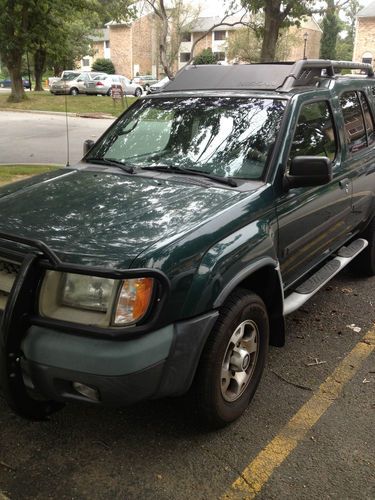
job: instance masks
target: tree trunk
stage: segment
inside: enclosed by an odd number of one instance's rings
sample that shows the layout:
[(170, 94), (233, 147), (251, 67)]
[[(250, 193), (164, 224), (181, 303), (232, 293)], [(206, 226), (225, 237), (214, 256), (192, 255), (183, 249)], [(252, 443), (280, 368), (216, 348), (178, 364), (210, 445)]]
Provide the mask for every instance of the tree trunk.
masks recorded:
[(275, 59), (277, 42), (282, 21), (280, 18), (280, 14), (279, 7), (274, 7), (271, 2), (267, 2), (264, 11), (265, 16), (264, 27), (264, 32), (262, 44), (261, 55), (261, 62), (273, 62)]
[(166, 76), (171, 79), (173, 78), (173, 73), (171, 69), (168, 61), (167, 52), (167, 42), (169, 26), (168, 23), (168, 19), (164, 7), (164, 3), (160, 1), (161, 7), (160, 11), (161, 13), (161, 25), (160, 44), (159, 48), (160, 60), (162, 66), (164, 70)]
[(21, 102), (24, 97), (24, 89), (22, 79), (22, 74), (21, 70), (22, 64), (22, 57), (20, 56), (13, 60), (12, 66), (8, 66), (8, 70), (10, 75), (11, 81), (11, 94), (8, 100), (12, 102)]
[(42, 48), (38, 48), (34, 54), (34, 61), (35, 83), (35, 91), (43, 91), (42, 78), (45, 67), (46, 55), (46, 51)]

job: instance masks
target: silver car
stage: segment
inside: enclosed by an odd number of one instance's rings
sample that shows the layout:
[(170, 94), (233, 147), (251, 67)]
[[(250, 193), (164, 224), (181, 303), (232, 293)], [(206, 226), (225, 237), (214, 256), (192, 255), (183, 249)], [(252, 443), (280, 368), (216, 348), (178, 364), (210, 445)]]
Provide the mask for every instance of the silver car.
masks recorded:
[(61, 79), (51, 84), (50, 92), (53, 94), (67, 94), (74, 95), (83, 94), (87, 93), (87, 87), (88, 83), (92, 81), (96, 77), (103, 77), (107, 75), (103, 73), (93, 72), (80, 72), (70, 71), (72, 72), (65, 73)]
[(142, 87), (136, 84), (130, 83), (130, 80), (125, 77), (121, 75), (104, 75), (93, 77), (93, 80), (87, 83), (86, 94), (105, 95), (111, 96), (111, 91), (112, 85), (121, 85), (124, 95), (133, 95), (139, 97), (142, 93)]

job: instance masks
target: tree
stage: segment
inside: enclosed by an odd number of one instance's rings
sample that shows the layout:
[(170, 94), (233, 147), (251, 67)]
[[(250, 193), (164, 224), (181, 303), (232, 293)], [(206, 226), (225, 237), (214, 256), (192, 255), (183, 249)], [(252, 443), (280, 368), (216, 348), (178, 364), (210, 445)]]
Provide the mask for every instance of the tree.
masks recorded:
[[(227, 55), (229, 60), (234, 60), (249, 63), (256, 63), (260, 62), (261, 56), (262, 41), (256, 34), (253, 28), (246, 27), (236, 30), (228, 40)], [(277, 42), (275, 56), (277, 60), (286, 60), (290, 52), (291, 48), (297, 44), (299, 40), (297, 35), (293, 33), (287, 28), (283, 28), (280, 32)]]
[[(80, 40), (84, 39), (87, 31), (99, 26), (103, 18), (111, 12), (113, 17), (125, 18), (133, 11), (132, 0), (65, 0), (61, 3), (54, 0), (0, 0), (0, 57), (7, 67), (12, 81), (12, 91), (9, 99), (18, 102), (24, 97), (24, 91), (22, 83), (22, 58), (26, 51), (34, 54), (34, 64), (37, 80), (39, 86), (41, 78), (49, 53), (64, 52), (68, 54), (67, 47), (74, 48), (66, 34), (74, 32), (74, 28), (78, 25), (83, 29), (83, 33), (76, 33), (75, 44), (82, 45)], [(88, 28), (84, 28), (84, 24), (76, 20), (83, 20)]]
[(356, 17), (360, 9), (362, 8), (358, 0), (349, 0), (348, 4), (347, 4), (343, 10), (344, 20), (342, 26), (343, 36), (339, 35), (337, 39), (336, 46), (336, 53), (337, 59), (351, 61), (353, 57), (354, 46)]
[(195, 56), (193, 61), (195, 65), (211, 64), (215, 64), (217, 63), (217, 59), (215, 55), (213, 53), (211, 48), (207, 48), (203, 50), (202, 50), (199, 54)]
[(111, 60), (103, 58), (98, 58), (92, 65), (92, 69), (93, 71), (102, 72), (110, 74), (115, 74), (115, 68)]
[(241, 0), (243, 6), (247, 8), (250, 13), (256, 14), (263, 10), (264, 16), (264, 24), (255, 28), (258, 35), (262, 40), (261, 57), (261, 62), (271, 62), (275, 60), (276, 54), (276, 47), (281, 28), (286, 28), (293, 25), (299, 26), (301, 19), (305, 16), (311, 15), (315, 3), (314, 0), (291, 0), (283, 2), (280, 0)]
[[(171, 21), (177, 8), (185, 5), (183, 0), (174, 0), (170, 8), (166, 8), (165, 0), (145, 0), (147, 4), (151, 7), (154, 13), (159, 20), (160, 26), (160, 37), (159, 50), (160, 62), (166, 75), (170, 78), (173, 78), (172, 58), (168, 58), (168, 54), (171, 40), (176, 30), (176, 24)], [(246, 24), (245, 20), (247, 13), (242, 9), (236, 7), (235, 2), (231, 2), (226, 13), (219, 22), (213, 25), (199, 37), (195, 39), (192, 45), (191, 55), (189, 60), (186, 64), (191, 63), (194, 58), (194, 50), (200, 40), (217, 28), (223, 26), (234, 26), (240, 24)], [(230, 22), (232, 16), (240, 11), (244, 13), (238, 21)], [(181, 29), (180, 32), (181, 36), (184, 31), (189, 31), (189, 25), (180, 22)], [(196, 20), (197, 12), (194, 16), (190, 16), (190, 26), (194, 21), (194, 17)], [(176, 43), (177, 48), (176, 55), (181, 42), (181, 38)], [(185, 12), (189, 11), (189, 7), (185, 6)]]
[(22, 57), (25, 51), (28, 37), (28, 27), (30, 23), (31, 6), (32, 0), (0, 0), (0, 12), (2, 13), (0, 17), (0, 58), (7, 67), (12, 83), (12, 90), (10, 99), (19, 102), (22, 98), (24, 93), (21, 70), (22, 64)]

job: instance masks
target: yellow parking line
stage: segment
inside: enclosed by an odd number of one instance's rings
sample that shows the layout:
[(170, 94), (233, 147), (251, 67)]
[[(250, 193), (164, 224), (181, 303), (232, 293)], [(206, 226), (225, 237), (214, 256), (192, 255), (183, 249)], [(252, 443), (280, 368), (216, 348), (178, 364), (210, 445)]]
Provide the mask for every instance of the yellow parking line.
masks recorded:
[(227, 492), (223, 495), (223, 499), (253, 499), (261, 490), (268, 480), (275, 469), (280, 466), (299, 443), (339, 396), (345, 384), (350, 381), (359, 369), (364, 361), (375, 350), (375, 325), (341, 362), (334, 371), (322, 384), (314, 394), (300, 409), (283, 428), (277, 436), (272, 440), (242, 472), (241, 476), (236, 479)]

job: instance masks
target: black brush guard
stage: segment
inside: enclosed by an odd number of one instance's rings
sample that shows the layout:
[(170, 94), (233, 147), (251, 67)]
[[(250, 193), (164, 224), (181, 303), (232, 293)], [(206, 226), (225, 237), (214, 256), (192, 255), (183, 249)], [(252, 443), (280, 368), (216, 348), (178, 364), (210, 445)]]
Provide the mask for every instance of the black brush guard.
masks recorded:
[[(142, 276), (155, 278), (159, 286), (158, 295), (155, 306), (152, 310), (152, 320), (148, 321), (146, 325), (134, 326), (133, 331), (137, 334), (152, 329), (159, 316), (170, 289), (169, 279), (161, 271), (144, 269), (118, 270), (89, 267), (63, 263), (53, 250), (44, 243), (40, 241), (0, 232), (0, 240), (7, 244), (15, 243), (28, 247), (28, 253), (22, 253), (12, 250), (1, 249), (1, 256), (11, 258), (17, 256), (17, 260), (21, 261), (20, 270), (10, 292), (2, 319), (0, 315), (0, 392), (14, 412), (20, 416), (32, 420), (43, 420), (63, 407), (64, 403), (34, 398), (30, 390), (26, 387), (22, 368), (23, 354), (21, 348), (22, 342), (28, 330), (32, 324), (48, 324), (49, 322), (35, 316), (35, 292), (38, 288), (42, 273), (46, 268), (62, 272), (73, 272), (116, 279), (132, 278)], [(111, 338), (120, 340), (133, 335), (130, 328), (116, 328), (116, 334), (105, 334), (106, 338)], [(77, 329), (77, 325), (66, 323), (50, 322), (51, 325), (67, 332)], [(86, 333), (104, 334), (103, 329), (93, 328)]]

